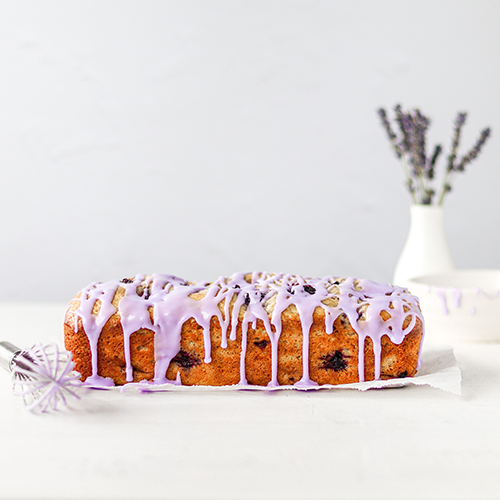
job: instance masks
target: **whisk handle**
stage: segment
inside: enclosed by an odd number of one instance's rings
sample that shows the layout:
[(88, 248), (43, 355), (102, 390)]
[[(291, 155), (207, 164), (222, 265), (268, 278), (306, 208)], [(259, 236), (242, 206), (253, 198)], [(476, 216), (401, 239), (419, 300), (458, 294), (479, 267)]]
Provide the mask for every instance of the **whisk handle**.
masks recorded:
[(12, 365), (17, 355), (23, 351), (21, 349), (7, 341), (0, 341), (0, 365), (8, 371), (12, 371)]

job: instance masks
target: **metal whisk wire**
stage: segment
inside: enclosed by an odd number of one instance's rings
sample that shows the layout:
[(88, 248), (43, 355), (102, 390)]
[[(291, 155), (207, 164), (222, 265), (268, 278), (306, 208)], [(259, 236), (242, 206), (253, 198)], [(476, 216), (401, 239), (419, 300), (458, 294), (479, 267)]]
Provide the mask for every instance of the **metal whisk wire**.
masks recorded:
[(59, 349), (58, 344), (52, 343), (45, 346), (39, 342), (29, 350), (22, 350), (8, 342), (0, 342), (0, 364), (11, 372), (14, 384), (14, 393), (22, 397), (28, 410), (39, 408), (43, 413), (50, 409), (56, 410), (58, 404), (67, 405), (67, 395), (80, 399), (78, 393), (74, 391), (81, 385), (79, 373), (74, 371), (74, 364), (71, 353)]

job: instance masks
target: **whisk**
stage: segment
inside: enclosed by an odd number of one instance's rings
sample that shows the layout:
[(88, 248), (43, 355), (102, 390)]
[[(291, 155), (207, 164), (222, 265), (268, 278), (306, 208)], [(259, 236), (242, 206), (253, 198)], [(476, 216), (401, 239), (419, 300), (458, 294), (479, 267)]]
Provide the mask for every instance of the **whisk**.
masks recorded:
[(80, 400), (80, 396), (74, 391), (81, 385), (79, 373), (75, 371), (71, 353), (59, 349), (58, 345), (54, 343), (46, 345), (39, 343), (27, 350), (23, 350), (4, 340), (0, 345), (0, 365), (12, 373), (14, 385), (14, 393), (22, 397), (28, 410), (39, 408), (43, 413), (50, 409), (56, 410), (58, 404), (66, 405), (68, 394)]

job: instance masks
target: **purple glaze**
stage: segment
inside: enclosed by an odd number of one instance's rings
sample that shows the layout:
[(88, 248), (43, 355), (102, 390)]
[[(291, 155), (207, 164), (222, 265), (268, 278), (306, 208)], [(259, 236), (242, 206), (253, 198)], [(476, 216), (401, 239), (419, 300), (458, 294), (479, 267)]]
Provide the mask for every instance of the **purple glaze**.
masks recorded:
[[(102, 329), (111, 316), (116, 312), (116, 308), (111, 303), (116, 291), (118, 282), (114, 282), (100, 283), (96, 282), (83, 289), (81, 293), (79, 309), (75, 313), (75, 331), (78, 331), (78, 318), (81, 318), (83, 327), (89, 341), (91, 353), (92, 369), (92, 375), (86, 381), (91, 384), (106, 386), (114, 385), (113, 381), (100, 377), (97, 373), (97, 345)], [(98, 299), (101, 305), (98, 315), (92, 315), (93, 307)]]
[[(256, 272), (252, 273), (237, 273), (228, 278), (222, 277), (211, 283), (192, 283), (171, 275), (159, 274), (148, 276), (141, 274), (130, 280), (91, 284), (82, 291), (79, 307), (75, 314), (75, 331), (80, 317), (90, 344), (93, 374), (86, 382), (93, 385), (110, 385), (110, 380), (97, 375), (97, 343), (103, 327), (114, 313), (118, 312), (123, 330), (127, 381), (133, 381), (133, 370), (130, 358), (130, 335), (141, 328), (152, 330), (155, 334), (155, 367), (154, 384), (181, 383), (179, 379), (175, 382), (166, 379), (167, 368), (180, 349), (181, 332), (183, 324), (192, 317), (203, 330), (205, 352), (204, 363), (211, 363), (210, 321), (215, 317), (221, 325), (222, 335), (221, 348), (227, 348), (227, 339), (236, 340), (236, 327), (240, 319), (242, 328), (242, 349), (240, 357), (240, 387), (248, 386), (245, 373), (248, 326), (255, 327), (258, 320), (262, 321), (271, 345), (272, 365), (270, 387), (278, 386), (278, 344), (282, 329), (282, 314), (290, 305), (295, 307), (301, 319), (303, 339), (303, 360), (309, 360), (309, 335), (315, 309), (320, 306), (325, 312), (325, 329), (328, 334), (332, 334), (334, 321), (343, 313), (357, 334), (359, 341), (358, 372), (360, 381), (364, 381), (364, 345), (366, 337), (372, 339), (375, 358), (375, 378), (380, 379), (381, 343), (382, 336), (387, 334), (393, 343), (400, 344), (415, 325), (418, 318), (423, 323), (417, 299), (402, 288), (354, 278), (305, 278), (296, 275)], [(294, 384), (297, 388), (306, 389), (317, 385), (309, 377), (309, 363), (305, 361), (301, 380)], [(111, 304), (118, 287), (124, 288), (124, 295), (118, 303), (118, 310)], [(101, 302), (98, 315), (91, 314), (96, 301)], [(387, 311), (392, 316), (385, 322), (380, 315), (381, 311)], [(275, 303), (270, 317), (266, 309), (271, 300)], [(338, 304), (334, 307), (323, 302), (333, 298)], [(408, 315), (411, 320), (406, 329), (401, 328)], [(234, 299), (232, 312), (229, 306)], [(151, 321), (150, 308), (153, 312)]]
[(455, 308), (459, 308), (461, 304), (462, 294), (462, 293), (461, 289), (452, 289), (452, 293), (454, 306)]
[(441, 303), (442, 309), (442, 311), (444, 315), (448, 315), (449, 311), (447, 303), (445, 289), (439, 288), (433, 288), (434, 293), (436, 294)]
[[(438, 298), (441, 304), (442, 311), (443, 315), (447, 315), (450, 313), (450, 309), (448, 306), (446, 291), (450, 290), (452, 296), (452, 300), (454, 308), (459, 309), (461, 306), (463, 293), (461, 288), (449, 288), (429, 286), (428, 290), (429, 292), (433, 292)], [(499, 296), (500, 291), (497, 291), (493, 294), (485, 292), (485, 291), (477, 287), (474, 291), (475, 296), (483, 295), (489, 299), (493, 299)], [(476, 308), (472, 307), (471, 311), (471, 315), (474, 315), (476, 312)]]

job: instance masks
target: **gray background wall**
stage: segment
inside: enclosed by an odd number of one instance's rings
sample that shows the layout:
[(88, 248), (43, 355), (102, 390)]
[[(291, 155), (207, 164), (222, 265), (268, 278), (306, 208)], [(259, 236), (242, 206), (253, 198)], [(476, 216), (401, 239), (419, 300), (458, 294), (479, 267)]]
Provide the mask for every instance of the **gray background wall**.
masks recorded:
[(428, 142), (450, 143), (452, 121), (459, 110), (470, 111), (463, 139), (464, 149), (473, 143), (480, 129), (490, 124), (494, 133), (483, 154), (458, 181), (446, 204), (446, 230), (458, 267), (500, 267), (500, 240), (497, 217), (500, 211), (500, 98), (500, 1), (393, 0), (305, 1), (67, 1), (0, 2), (0, 205), (2, 280), (0, 300), (68, 300), (87, 283), (132, 275), (138, 272), (167, 272), (191, 279), (209, 280), (241, 270), (283, 271), (312, 275), (353, 275), (389, 282), (408, 230), (410, 199), (404, 188), (404, 177), (379, 124), (375, 109), (401, 103), (406, 107), (418, 106), (433, 119)]

